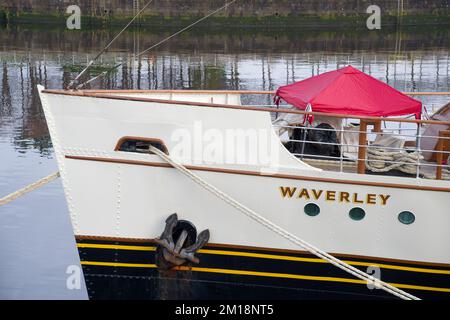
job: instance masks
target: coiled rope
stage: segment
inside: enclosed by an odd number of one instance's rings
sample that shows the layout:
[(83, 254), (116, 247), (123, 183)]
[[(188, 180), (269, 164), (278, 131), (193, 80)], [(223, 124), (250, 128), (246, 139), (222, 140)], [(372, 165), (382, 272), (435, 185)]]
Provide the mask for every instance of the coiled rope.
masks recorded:
[(423, 156), (418, 152), (413, 152), (409, 153), (405, 151), (388, 151), (384, 149), (381, 145), (379, 148), (375, 147), (369, 147), (367, 150), (367, 163), (366, 161), (367, 168), (374, 172), (387, 172), (394, 169), (410, 174), (415, 174), (420, 160), (423, 160)]
[(342, 270), (362, 280), (375, 284), (375, 286), (395, 296), (405, 300), (420, 300), (419, 298), (391, 285), (376, 278), (338, 259), (324, 251), (310, 244), (270, 221), (218, 189), (182, 165), (173, 160), (172, 158), (153, 146), (150, 146), (149, 151), (157, 155), (176, 169), (202, 187), (249, 217), (262, 225), (293, 243), (305, 249), (314, 255), (328, 262)]
[(4, 205), (40, 187), (54, 180), (60, 176), (59, 172), (55, 172), (33, 183), (28, 185), (23, 188), (16, 191), (0, 199), (0, 206)]
[[(420, 165), (420, 161), (425, 159), (419, 151), (411, 152), (407, 152), (403, 150), (399, 151), (389, 151), (382, 147), (372, 146), (367, 149), (367, 157), (366, 166), (370, 171), (379, 173), (382, 172), (387, 172), (395, 169), (408, 174), (414, 175), (418, 172)], [(435, 176), (428, 174), (430, 173), (419, 171), (420, 175), (428, 179), (435, 179)], [(450, 179), (450, 171), (443, 168), (442, 173), (444, 179)]]

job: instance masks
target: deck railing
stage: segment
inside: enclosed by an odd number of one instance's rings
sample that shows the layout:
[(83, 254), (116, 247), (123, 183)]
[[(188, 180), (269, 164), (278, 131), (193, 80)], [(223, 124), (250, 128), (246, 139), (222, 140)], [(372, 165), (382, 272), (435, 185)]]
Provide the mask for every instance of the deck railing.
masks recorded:
[[(303, 152), (293, 152), (294, 155), (313, 165), (329, 169), (337, 166), (339, 171), (343, 172), (345, 167), (354, 166), (358, 174), (372, 173), (392, 175), (394, 171), (390, 170), (385, 171), (381, 168), (397, 167), (407, 175), (418, 177), (441, 179), (450, 179), (450, 166), (447, 162), (450, 156), (450, 151), (444, 149), (445, 142), (450, 140), (450, 130), (439, 130), (437, 135), (423, 134), (426, 126), (440, 125), (450, 128), (450, 122), (431, 120), (422, 120), (349, 116), (333, 114), (325, 114), (329, 118), (336, 118), (358, 122), (359, 126), (351, 128), (345, 127), (346, 122), (342, 120), (342, 125), (338, 128), (329, 129), (297, 124), (280, 125), (275, 122), (273, 126), (278, 130), (282, 129), (289, 130), (303, 130), (303, 139), (295, 139), (291, 137), (283, 142), (287, 145), (297, 145), (296, 150), (304, 150), (306, 145), (327, 146), (335, 146), (339, 148), (339, 156), (324, 155), (319, 153)], [(333, 131), (336, 135), (336, 142), (324, 141), (312, 141), (306, 138), (308, 134), (315, 131)], [(399, 138), (398, 142), (401, 146), (393, 146), (374, 144), (376, 138), (381, 136)], [(388, 128), (397, 122), (404, 123), (417, 128)], [(436, 141), (433, 148), (425, 148), (422, 143), (425, 139), (432, 139)], [(357, 142), (343, 142), (346, 134), (357, 136)], [(356, 157), (349, 158), (343, 155), (352, 147)], [(305, 115), (316, 115), (324, 116), (324, 113), (306, 112), (300, 112)], [(285, 113), (282, 109), (272, 111), (279, 115)], [(379, 156), (370, 157), (371, 152), (379, 153)], [(379, 173), (375, 168), (370, 168), (369, 163), (379, 168)], [(423, 159), (424, 153), (429, 155), (427, 160)], [(416, 170), (413, 174), (411, 167)], [(434, 171), (433, 176), (430, 171)]]
[[(360, 116), (351, 116), (339, 114), (332, 114), (317, 112), (308, 112), (296, 109), (286, 109), (286, 106), (277, 107), (265, 105), (251, 105), (266, 111), (270, 111), (275, 119), (279, 118), (281, 114), (297, 114), (305, 117), (308, 115), (342, 119), (342, 124), (339, 128), (327, 129), (298, 125), (280, 125), (274, 124), (274, 128), (291, 130), (298, 129), (305, 129), (309, 132), (314, 131), (335, 131), (338, 143), (320, 141), (319, 142), (301, 139), (292, 139), (284, 140), (285, 144), (333, 145), (339, 147), (340, 153), (338, 157), (317, 154), (313, 155), (306, 153), (292, 153), (297, 157), (314, 165), (328, 169), (338, 167), (338, 171), (343, 172), (345, 168), (353, 167), (358, 174), (375, 173), (368, 169), (368, 164), (378, 164), (388, 166), (406, 166), (410, 171), (414, 166), (415, 172), (408, 175), (420, 178), (433, 178), (439, 180), (443, 179), (450, 180), (450, 152), (448, 148), (450, 140), (450, 121), (426, 120), (419, 120), (408, 118), (383, 118)], [(377, 135), (396, 137), (405, 140), (405, 145), (398, 147), (376, 145), (372, 144)], [(407, 161), (371, 158), (367, 154), (374, 150), (392, 153), (405, 154)], [(403, 92), (411, 96), (450, 96), (450, 92)], [(444, 126), (446, 130), (439, 130), (437, 135), (424, 134), (425, 126)], [(358, 135), (357, 143), (343, 143), (343, 136), (347, 133)], [(273, 95), (274, 91), (243, 91), (239, 94), (258, 95)], [(356, 157), (350, 159), (344, 156), (344, 149), (354, 148)], [(423, 139), (432, 139), (436, 141), (432, 149), (423, 147)], [(347, 130), (349, 122), (358, 122), (359, 127)], [(417, 160), (414, 164), (407, 155), (415, 154)], [(393, 174), (391, 169), (383, 173), (389, 175)], [(428, 155), (427, 159), (423, 158), (424, 153)], [(384, 172), (376, 172), (379, 174)]]

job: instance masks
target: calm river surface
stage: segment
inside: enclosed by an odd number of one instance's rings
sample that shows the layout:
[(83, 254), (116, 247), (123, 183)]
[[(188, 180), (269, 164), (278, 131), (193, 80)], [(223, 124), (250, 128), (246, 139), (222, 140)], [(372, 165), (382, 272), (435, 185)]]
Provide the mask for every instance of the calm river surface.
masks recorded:
[[(403, 91), (450, 91), (449, 77), (450, 29), (430, 29), (421, 27), (416, 30), (367, 31), (311, 30), (236, 30), (227, 32), (201, 30), (184, 34), (138, 59), (133, 59), (133, 52), (139, 52), (166, 36), (168, 31), (136, 31), (125, 34), (119, 40), (92, 70), (89, 76), (93, 76), (118, 62), (124, 63), (117, 71), (91, 84), (91, 88), (179, 89), (238, 89), (267, 90), (350, 64)], [(72, 32), (50, 28), (0, 28), (0, 198), (57, 170), (54, 154), (36, 89), (37, 83), (52, 88), (63, 88), (111, 37), (116, 31), (91, 31)], [(83, 299), (87, 297), (83, 282), (80, 289), (69, 290), (66, 285), (66, 270), (71, 265), (80, 266), (60, 180), (56, 180), (42, 188), (0, 208), (0, 299)], [(450, 97), (420, 97), (429, 111), (447, 103)], [(264, 101), (244, 101), (244, 103), (271, 103), (269, 97)]]

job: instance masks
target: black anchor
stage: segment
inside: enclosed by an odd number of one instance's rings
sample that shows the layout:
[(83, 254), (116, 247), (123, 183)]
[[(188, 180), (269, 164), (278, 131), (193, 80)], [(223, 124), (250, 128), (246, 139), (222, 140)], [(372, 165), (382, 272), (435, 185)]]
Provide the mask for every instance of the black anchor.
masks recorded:
[(178, 223), (178, 218), (176, 212), (166, 219), (166, 225), (164, 230), (160, 237), (154, 240), (163, 248), (163, 256), (165, 260), (176, 266), (182, 265), (188, 260), (197, 264), (201, 261), (194, 254), (209, 241), (210, 233), (208, 229), (202, 231), (198, 236), (195, 243), (185, 248), (183, 246), (188, 235), (187, 231), (183, 229), (175, 244), (173, 237), (173, 232)]

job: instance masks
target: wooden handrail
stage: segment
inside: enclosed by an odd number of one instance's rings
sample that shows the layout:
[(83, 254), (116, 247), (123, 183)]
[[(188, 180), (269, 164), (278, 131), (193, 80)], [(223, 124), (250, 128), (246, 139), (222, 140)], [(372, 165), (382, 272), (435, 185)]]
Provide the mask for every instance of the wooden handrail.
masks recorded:
[[(203, 90), (169, 89), (158, 89), (154, 90), (146, 89), (148, 90), (126, 89), (112, 90), (92, 89), (89, 90), (83, 90), (81, 91), (92, 93), (112, 93), (116, 92), (121, 93), (148, 93), (152, 92), (157, 93), (190, 93), (194, 94), (203, 93), (216, 93), (221, 94), (225, 93), (232, 94), (250, 94), (273, 95), (277, 91), (265, 90)], [(450, 95), (450, 92), (401, 92), (407, 95), (415, 96), (422, 95)]]
[(132, 97), (116, 95), (101, 94), (85, 90), (81, 91), (51, 90), (46, 89), (42, 92), (45, 93), (63, 95), (79, 96), (108, 99), (132, 101), (147, 102), (176, 105), (190, 106), (209, 107), (233, 109), (268, 112), (306, 115), (323, 116), (346, 119), (353, 119), (366, 120), (369, 122), (383, 121), (388, 122), (398, 122), (422, 124), (431, 124), (450, 125), (450, 121), (427, 120), (405, 119), (399, 119), (365, 116), (350, 115), (318, 112), (312, 112), (282, 108), (270, 107), (259, 107), (251, 106), (233, 105), (183, 101), (173, 100), (136, 97)]
[(450, 95), (450, 92), (402, 92), (403, 94), (408, 95), (414, 96), (421, 95)]
[(257, 94), (266, 95), (271, 95), (275, 94), (275, 91), (271, 91), (245, 90), (202, 90), (180, 89), (157, 89), (153, 90), (149, 89), (142, 90), (132, 89), (105, 90), (99, 89), (89, 89), (87, 90), (82, 90), (83, 92), (90, 93), (101, 93), (99, 94), (108, 93), (170, 93), (203, 94), (252, 94), (259, 95)]

